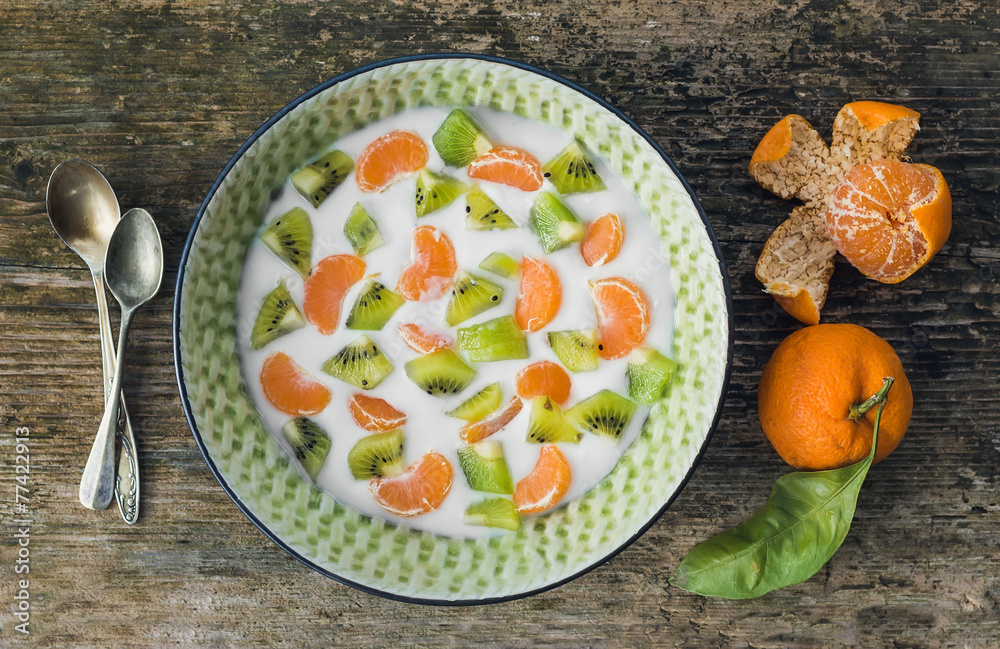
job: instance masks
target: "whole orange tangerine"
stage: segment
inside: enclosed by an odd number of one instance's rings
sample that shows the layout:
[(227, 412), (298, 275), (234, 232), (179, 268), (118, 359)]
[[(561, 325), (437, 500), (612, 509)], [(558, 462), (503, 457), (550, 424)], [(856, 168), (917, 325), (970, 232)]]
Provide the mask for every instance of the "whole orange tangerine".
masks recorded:
[(870, 453), (877, 408), (872, 408), (856, 418), (852, 418), (852, 408), (860, 405), (879, 391), (886, 376), (894, 379), (880, 422), (875, 462), (879, 462), (896, 449), (906, 432), (911, 417), (913, 401), (911, 388), (899, 358), (888, 343), (864, 327), (851, 324), (820, 324), (799, 330), (789, 336), (776, 348), (761, 377), (758, 394), (759, 416), (763, 430), (781, 457), (799, 471), (835, 469), (858, 462)]

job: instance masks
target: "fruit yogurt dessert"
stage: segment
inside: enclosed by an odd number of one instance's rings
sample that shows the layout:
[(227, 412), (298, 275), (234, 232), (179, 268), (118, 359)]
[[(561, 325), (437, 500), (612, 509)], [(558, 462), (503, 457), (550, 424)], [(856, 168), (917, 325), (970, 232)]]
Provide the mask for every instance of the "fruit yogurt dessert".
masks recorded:
[(641, 430), (651, 405), (660, 398), (675, 367), (671, 359), (673, 294), (660, 241), (636, 196), (593, 150), (601, 143), (578, 142), (543, 124), (491, 109), (420, 108), (374, 123), (337, 141), (329, 152), (295, 172), (267, 209), (260, 235), (247, 251), (238, 300), (238, 343), (244, 380), (263, 422), (309, 481), (361, 513), (442, 535), (468, 537), (514, 532), (528, 520), (583, 495), (605, 477)]

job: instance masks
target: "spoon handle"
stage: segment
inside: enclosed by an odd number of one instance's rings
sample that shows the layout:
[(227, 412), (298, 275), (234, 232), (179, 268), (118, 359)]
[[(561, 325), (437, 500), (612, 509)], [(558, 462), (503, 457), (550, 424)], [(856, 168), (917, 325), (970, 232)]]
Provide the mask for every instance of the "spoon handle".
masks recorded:
[[(79, 494), (81, 504), (91, 509), (104, 509), (108, 507), (113, 495), (115, 480), (114, 454), (121, 390), (114, 389), (106, 405), (105, 412), (101, 422), (82, 477)], [(123, 374), (124, 365), (125, 345), (133, 311), (123, 309), (121, 321), (113, 385), (119, 385)]]
[[(139, 512), (139, 478), (135, 439), (125, 402), (124, 394), (120, 394), (120, 402), (117, 426), (117, 432), (122, 448), (119, 459), (118, 471), (114, 492), (120, 512), (125, 522), (131, 525), (136, 522)], [(106, 405), (111, 397), (117, 364), (115, 358), (115, 347), (111, 330), (103, 273), (99, 271), (94, 273), (94, 281), (97, 299)]]

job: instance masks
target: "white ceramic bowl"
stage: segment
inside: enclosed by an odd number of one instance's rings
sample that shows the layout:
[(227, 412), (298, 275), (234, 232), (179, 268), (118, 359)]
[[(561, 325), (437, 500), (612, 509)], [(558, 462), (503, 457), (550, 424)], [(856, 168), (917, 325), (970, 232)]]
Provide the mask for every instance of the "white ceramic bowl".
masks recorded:
[[(666, 155), (640, 128), (607, 103), (567, 81), (538, 69), (495, 58), (442, 55), (398, 59), (367, 66), (318, 86), (283, 108), (244, 144), (222, 172), (199, 211), (185, 249), (178, 278), (174, 316), (175, 359), (179, 385), (190, 426), (211, 469), (238, 507), (273, 541), (307, 565), (339, 581), (382, 596), (427, 603), (485, 603), (525, 596), (562, 584), (613, 557), (649, 527), (677, 495), (699, 459), (719, 415), (732, 359), (731, 299), (717, 244), (696, 198)], [(675, 293), (673, 354), (679, 367), (664, 398), (654, 406), (641, 433), (608, 476), (587, 494), (525, 525), (519, 532), (478, 539), (453, 539), (411, 529), (362, 515), (304, 481), (271, 435), (264, 429), (243, 384), (236, 347), (236, 300), (243, 260), (271, 197), (292, 172), (346, 134), (404, 109), (426, 106), (486, 106), (542, 122), (589, 143), (635, 191), (661, 239)]]

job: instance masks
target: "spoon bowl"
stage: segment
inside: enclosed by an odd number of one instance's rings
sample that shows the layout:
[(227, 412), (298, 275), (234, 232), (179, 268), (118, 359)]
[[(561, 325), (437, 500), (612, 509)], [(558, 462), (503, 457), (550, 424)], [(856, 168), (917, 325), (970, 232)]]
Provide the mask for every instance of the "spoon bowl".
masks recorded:
[(158, 291), (162, 278), (163, 265), (161, 241), (155, 224), (148, 212), (140, 208), (134, 208), (123, 216), (110, 241), (106, 255), (105, 274), (108, 287), (124, 309), (134, 309), (152, 298)]
[(74, 159), (62, 162), (53, 171), (49, 180), (46, 196), (46, 205), (51, 224), (60, 238), (86, 262), (92, 271), (103, 269), (107, 246), (119, 220), (120, 208), (115, 194), (108, 181), (100, 171), (85, 161)]

